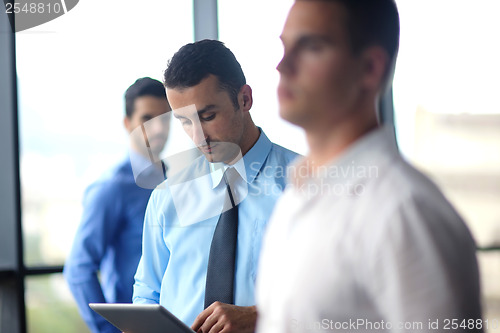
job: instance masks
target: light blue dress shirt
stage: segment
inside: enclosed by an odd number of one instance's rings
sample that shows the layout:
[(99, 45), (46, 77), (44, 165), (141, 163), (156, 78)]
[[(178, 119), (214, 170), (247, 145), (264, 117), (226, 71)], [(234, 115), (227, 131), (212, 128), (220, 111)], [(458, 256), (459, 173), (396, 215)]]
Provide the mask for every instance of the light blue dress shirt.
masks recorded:
[[(224, 165), (209, 163), (204, 156), (200, 156), (188, 169), (170, 178), (153, 191), (146, 212), (143, 236), (143, 252), (135, 278), (133, 303), (160, 303), (189, 326), (193, 323), (197, 315), (203, 311), (208, 260), (211, 242), (218, 219), (224, 205), (224, 199), (227, 193), (222, 177)], [(262, 237), (269, 218), (276, 201), (285, 187), (287, 174), (287, 167), (296, 156), (294, 152), (272, 143), (262, 131), (256, 144), (234, 165), (241, 178), (237, 188), (237, 197), (239, 220), (234, 292), (235, 304), (241, 306), (255, 305), (254, 291)]]
[[(130, 156), (87, 188), (84, 195), (82, 219), (74, 240), (71, 252), (66, 260), (64, 270), (64, 276), (77, 303), (80, 313), (90, 330), (95, 333), (114, 332), (120, 332), (115, 327), (89, 308), (88, 303), (117, 303), (130, 303), (132, 299), (132, 289), (134, 281), (134, 277), (141, 254), (141, 246), (144, 216), (145, 210), (152, 190), (138, 186), (136, 182), (141, 182), (149, 184), (161, 182), (164, 178), (161, 168), (155, 168), (150, 162), (134, 152), (130, 152)], [(131, 161), (135, 168), (142, 171), (133, 173)]]

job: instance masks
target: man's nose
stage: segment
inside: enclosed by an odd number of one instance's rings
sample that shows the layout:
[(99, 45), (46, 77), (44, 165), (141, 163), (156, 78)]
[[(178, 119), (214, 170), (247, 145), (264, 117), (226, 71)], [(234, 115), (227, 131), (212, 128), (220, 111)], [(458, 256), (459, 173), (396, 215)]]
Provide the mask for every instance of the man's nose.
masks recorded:
[(280, 74), (288, 74), (292, 72), (293, 68), (293, 56), (286, 53), (285, 53), (282, 58), (280, 62), (278, 64), (276, 68)]
[(192, 137), (193, 143), (197, 146), (202, 146), (207, 144), (206, 140), (206, 136), (201, 125), (200, 124), (196, 124), (193, 126)]

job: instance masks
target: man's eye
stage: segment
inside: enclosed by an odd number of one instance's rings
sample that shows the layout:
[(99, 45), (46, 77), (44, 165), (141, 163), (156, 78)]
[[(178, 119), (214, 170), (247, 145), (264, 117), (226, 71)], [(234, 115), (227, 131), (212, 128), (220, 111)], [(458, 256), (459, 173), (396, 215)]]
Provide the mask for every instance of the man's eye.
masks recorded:
[(212, 115), (205, 117), (201, 117), (200, 119), (204, 121), (209, 121), (214, 119), (215, 118), (215, 114), (212, 114)]
[(299, 41), (296, 46), (296, 49), (299, 53), (300, 51), (313, 52), (317, 52), (322, 50), (325, 46), (325, 42), (321, 40), (315, 39), (305, 39)]
[(309, 43), (305, 43), (302, 48), (305, 50), (310, 51), (316, 52), (321, 50), (323, 46), (321, 43), (315, 42), (311, 42)]
[(180, 119), (181, 125), (184, 126), (188, 125), (192, 122), (190, 120), (186, 119)]

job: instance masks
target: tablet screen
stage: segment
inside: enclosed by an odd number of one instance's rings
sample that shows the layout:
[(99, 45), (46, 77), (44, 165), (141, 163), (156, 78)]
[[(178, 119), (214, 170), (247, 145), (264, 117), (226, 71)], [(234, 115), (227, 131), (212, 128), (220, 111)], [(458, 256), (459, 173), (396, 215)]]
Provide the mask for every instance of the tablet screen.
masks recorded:
[(158, 304), (129, 304), (107, 303), (90, 303), (89, 305), (92, 309), (103, 317), (120, 330), (127, 333), (194, 333), (191, 329), (162, 306)]

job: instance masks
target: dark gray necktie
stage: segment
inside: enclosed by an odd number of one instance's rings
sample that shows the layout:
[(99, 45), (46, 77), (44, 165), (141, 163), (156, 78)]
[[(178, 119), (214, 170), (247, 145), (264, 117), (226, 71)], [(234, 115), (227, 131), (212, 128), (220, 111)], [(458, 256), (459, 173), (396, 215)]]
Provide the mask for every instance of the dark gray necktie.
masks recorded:
[(238, 220), (238, 206), (236, 205), (231, 187), (235, 188), (233, 180), (237, 177), (237, 172), (232, 168), (228, 168), (225, 173), (223, 178), (226, 183), (226, 187), (230, 201), (230, 208), (223, 212), (220, 216), (214, 234), (211, 245), (208, 263), (205, 296), (205, 308), (217, 301), (230, 304), (234, 304), (234, 284), (235, 260), (237, 240)]

